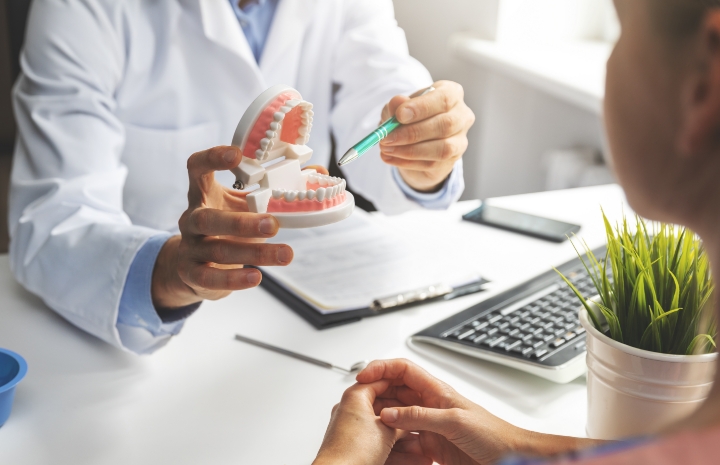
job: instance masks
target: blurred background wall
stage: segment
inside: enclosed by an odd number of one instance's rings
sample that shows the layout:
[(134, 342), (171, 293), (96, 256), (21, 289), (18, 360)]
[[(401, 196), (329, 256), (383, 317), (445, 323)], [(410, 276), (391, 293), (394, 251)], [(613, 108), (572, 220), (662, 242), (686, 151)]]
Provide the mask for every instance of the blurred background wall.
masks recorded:
[[(404, 0), (394, 0), (398, 22), (406, 30), (411, 54), (427, 66), (435, 79), (447, 79), (459, 82), (465, 87), (466, 101), (476, 114), (478, 120), (469, 135), (470, 145), (465, 156), (466, 198), (481, 198), (612, 182), (612, 176), (602, 160), (604, 145), (600, 111), (604, 78), (604, 61), (619, 31), (611, 0)], [(571, 84), (565, 93), (563, 80)], [(574, 102), (585, 97), (591, 102)], [(593, 91), (585, 96), (586, 87)], [(554, 76), (541, 76), (546, 71)]]

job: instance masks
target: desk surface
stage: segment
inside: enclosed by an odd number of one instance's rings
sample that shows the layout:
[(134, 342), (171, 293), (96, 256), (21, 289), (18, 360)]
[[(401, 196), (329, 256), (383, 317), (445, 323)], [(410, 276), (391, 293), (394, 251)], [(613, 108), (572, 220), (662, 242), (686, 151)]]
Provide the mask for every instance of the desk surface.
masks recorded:
[(458, 34), (451, 39), (451, 48), (455, 54), (469, 61), (503, 73), (520, 81), (594, 113), (601, 115), (605, 88), (606, 63), (612, 50), (613, 44), (599, 41), (585, 41), (550, 43), (534, 43), (500, 42), (480, 39), (464, 34)]
[[(412, 359), (488, 410), (520, 426), (557, 434), (584, 435), (586, 392), (584, 377), (566, 385), (558, 385), (508, 368), (435, 349), (419, 355), (404, 344), (408, 336), (507, 287), (574, 257), (571, 244), (554, 244), (461, 221), (459, 216), (477, 206), (477, 202), (462, 202), (447, 212), (417, 211), (386, 221), (418, 221), (446, 232), (438, 237), (468, 240), (468, 260), (478, 260), (496, 285), (493, 291), (447, 302), (432, 304), (328, 330), (317, 331), (261, 289), (239, 292), (221, 301), (205, 303), (176, 339), (152, 356), (139, 357), (117, 350), (71, 326), (13, 281), (5, 254), (0, 257), (0, 346), (22, 353), (30, 365), (27, 377), (18, 387), (13, 413), (0, 432), (0, 464), (136, 465), (166, 463), (178, 464), (310, 464), (319, 446), (332, 408), (353, 378), (233, 341), (235, 332), (347, 366), (361, 359), (404, 357)], [(618, 186), (605, 186), (494, 199), (494, 204), (583, 224), (581, 234), (592, 247), (604, 242), (599, 204), (612, 219), (629, 209)]]

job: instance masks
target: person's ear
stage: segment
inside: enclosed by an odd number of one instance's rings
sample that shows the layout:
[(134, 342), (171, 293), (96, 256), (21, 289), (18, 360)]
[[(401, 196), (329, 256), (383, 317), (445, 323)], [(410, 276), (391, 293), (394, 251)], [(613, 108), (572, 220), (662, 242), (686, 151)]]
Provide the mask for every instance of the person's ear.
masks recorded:
[(706, 16), (702, 24), (699, 40), (694, 45), (696, 58), (700, 64), (694, 64), (689, 73), (690, 77), (683, 82), (682, 103), (683, 121), (679, 136), (679, 149), (682, 156), (689, 157), (710, 152), (714, 152), (720, 149), (720, 9), (713, 9)]

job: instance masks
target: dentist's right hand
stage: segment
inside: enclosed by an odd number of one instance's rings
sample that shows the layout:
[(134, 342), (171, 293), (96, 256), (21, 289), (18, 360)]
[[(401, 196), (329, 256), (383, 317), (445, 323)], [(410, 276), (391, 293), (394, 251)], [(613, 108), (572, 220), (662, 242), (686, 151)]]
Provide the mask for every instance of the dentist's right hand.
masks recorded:
[(193, 154), (187, 161), (189, 178), (188, 207), (179, 220), (180, 235), (172, 237), (165, 243), (158, 256), (153, 273), (152, 286), (152, 298), (156, 308), (170, 309), (186, 306), (205, 299), (216, 300), (226, 296), (232, 291), (256, 287), (262, 279), (260, 271), (242, 265), (271, 266), (286, 266), (293, 260), (293, 251), (288, 245), (263, 243), (265, 239), (276, 236), (279, 226), (277, 220), (270, 214), (249, 213), (245, 194), (225, 187), (215, 180), (213, 172), (230, 169), (238, 165), (242, 158), (241, 150), (233, 146), (220, 146)]

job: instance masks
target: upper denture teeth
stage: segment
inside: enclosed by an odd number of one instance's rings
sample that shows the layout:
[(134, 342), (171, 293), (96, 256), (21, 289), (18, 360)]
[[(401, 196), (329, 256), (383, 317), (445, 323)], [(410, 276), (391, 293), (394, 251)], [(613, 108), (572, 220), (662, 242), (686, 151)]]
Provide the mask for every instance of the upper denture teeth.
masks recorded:
[(269, 146), (271, 141), (267, 138), (263, 138), (260, 142), (260, 147), (261, 147), (263, 151), (267, 151), (268, 147)]
[(278, 111), (279, 112), (275, 112), (273, 116), (274, 117), (274, 121), (279, 122), (280, 122), (284, 119), (285, 115), (285, 113)]
[(326, 195), (326, 189), (322, 187), (321, 187), (316, 190), (316, 199), (321, 202), (325, 199)]
[(275, 131), (269, 130), (265, 132), (267, 139), (273, 139), (276, 135)]
[(263, 160), (266, 154), (265, 150), (259, 149), (255, 151), (256, 158)]
[(305, 136), (301, 136), (297, 138), (295, 142), (295, 145), (304, 145), (308, 142), (308, 138)]
[(292, 107), (290, 108), (297, 106), (302, 101), (295, 99), (290, 99), (285, 102), (285, 106)]
[(270, 123), (270, 130), (273, 131), (279, 131), (277, 130), (281, 129), (281, 124), (273, 121), (273, 122)]

